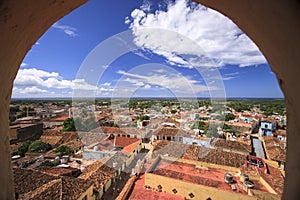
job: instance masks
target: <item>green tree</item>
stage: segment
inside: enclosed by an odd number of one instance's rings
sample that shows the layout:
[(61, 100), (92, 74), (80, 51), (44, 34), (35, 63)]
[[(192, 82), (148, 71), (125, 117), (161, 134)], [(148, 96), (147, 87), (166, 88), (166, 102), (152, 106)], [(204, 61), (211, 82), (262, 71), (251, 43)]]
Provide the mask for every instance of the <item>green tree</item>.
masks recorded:
[(171, 110), (171, 114), (175, 114), (177, 111), (175, 110)]
[(145, 115), (139, 115), (141, 116), (137, 117), (137, 119), (142, 120), (149, 120), (151, 118), (149, 116)]
[(42, 142), (43, 141), (37, 140), (33, 142), (29, 145), (28, 150), (28, 152), (44, 152), (48, 151), (52, 149), (52, 146), (50, 144)]
[(73, 150), (69, 147), (65, 145), (62, 145), (58, 147), (58, 148), (54, 151), (60, 155), (58, 156), (69, 155), (71, 154)]
[(73, 118), (67, 118), (67, 119), (63, 121), (63, 126), (62, 130), (63, 132), (70, 131), (76, 131), (74, 120)]
[(234, 115), (230, 113), (225, 116), (225, 121), (235, 120), (233, 119), (235, 119), (235, 115)]
[(36, 167), (39, 168), (44, 166), (47, 167), (54, 167), (58, 165), (59, 165), (59, 161), (52, 161), (52, 162), (47, 160), (43, 162), (39, 165)]
[(119, 125), (115, 123), (114, 122), (113, 127), (119, 128)]
[(23, 142), (21, 146), (18, 147), (17, 155), (18, 154), (19, 155), (24, 156), (26, 152), (27, 152), (29, 147), (32, 142), (33, 141), (28, 140), (24, 142)]

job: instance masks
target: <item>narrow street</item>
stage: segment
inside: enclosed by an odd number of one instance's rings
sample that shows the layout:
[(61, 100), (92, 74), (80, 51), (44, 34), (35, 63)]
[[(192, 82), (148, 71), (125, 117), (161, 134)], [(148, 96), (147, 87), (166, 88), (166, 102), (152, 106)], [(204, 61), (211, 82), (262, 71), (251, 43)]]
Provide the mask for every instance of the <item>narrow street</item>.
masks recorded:
[(130, 177), (132, 169), (135, 167), (138, 161), (138, 160), (142, 160), (146, 155), (148, 152), (148, 150), (146, 149), (142, 149), (136, 156), (133, 160), (130, 165), (125, 168), (124, 171), (122, 171), (120, 175), (116, 177), (112, 180), (112, 184), (110, 188), (109, 188), (107, 192), (105, 192), (101, 199), (106, 200), (114, 200), (119, 194), (119, 193), (123, 188)]

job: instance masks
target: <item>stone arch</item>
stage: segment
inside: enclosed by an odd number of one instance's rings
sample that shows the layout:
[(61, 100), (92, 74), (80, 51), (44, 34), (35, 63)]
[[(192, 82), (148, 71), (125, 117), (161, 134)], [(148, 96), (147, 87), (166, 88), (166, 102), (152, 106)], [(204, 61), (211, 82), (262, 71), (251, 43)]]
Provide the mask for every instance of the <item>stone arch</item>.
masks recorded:
[[(271, 1), (266, 0), (260, 1), (247, 1), (233, 0), (229, 1), (209, 0), (195, 0), (204, 5), (220, 12), (227, 16), (233, 21), (255, 42), (267, 59), (272, 69), (276, 74), (280, 86), (285, 96), (287, 108), (288, 126), (288, 141), (286, 175), (285, 188), (283, 196), (284, 199), (298, 199), (300, 196), (300, 191), (298, 191), (300, 180), (300, 160), (298, 154), (300, 146), (300, 135), (298, 132), (300, 125), (298, 121), (300, 118), (300, 97), (298, 79), (298, 75), (300, 71), (300, 60), (297, 56), (300, 51), (300, 13), (299, 15), (300, 2), (296, 0), (284, 1), (285, 0)], [(49, 1), (31, 0), (16, 1), (10, 0), (2, 0), (0, 4), (0, 78), (0, 155), (1, 159), (0, 166), (0, 182), (1, 188), (0, 195), (0, 199), (13, 199), (13, 184), (10, 160), (9, 140), (7, 135), (8, 129), (8, 111), (14, 78), (23, 59), (32, 46), (53, 23), (87, 1), (88, 0), (53, 0)]]

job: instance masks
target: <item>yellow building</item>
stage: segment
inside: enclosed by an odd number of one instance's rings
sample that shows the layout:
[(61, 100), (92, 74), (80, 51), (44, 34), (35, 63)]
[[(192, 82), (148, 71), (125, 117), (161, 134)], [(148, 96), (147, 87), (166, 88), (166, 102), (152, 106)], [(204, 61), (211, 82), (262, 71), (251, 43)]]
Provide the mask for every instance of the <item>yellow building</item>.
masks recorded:
[[(158, 157), (149, 169), (145, 175), (145, 187), (150, 188), (150, 189), (177, 195), (182, 196), (188, 199), (228, 199), (237, 200), (244, 199), (248, 200), (259, 199), (255, 194), (260, 194), (274, 196), (278, 199), (280, 199), (279, 195), (274, 195), (274, 192), (263, 179), (250, 179), (251, 183), (240, 181), (240, 172), (238, 168), (222, 166), (213, 165), (200, 162), (196, 162), (188, 160), (171, 158), (169, 157)], [(232, 182), (228, 183), (224, 181), (224, 176), (228, 173), (232, 175)], [(250, 185), (254, 183), (254, 187)]]

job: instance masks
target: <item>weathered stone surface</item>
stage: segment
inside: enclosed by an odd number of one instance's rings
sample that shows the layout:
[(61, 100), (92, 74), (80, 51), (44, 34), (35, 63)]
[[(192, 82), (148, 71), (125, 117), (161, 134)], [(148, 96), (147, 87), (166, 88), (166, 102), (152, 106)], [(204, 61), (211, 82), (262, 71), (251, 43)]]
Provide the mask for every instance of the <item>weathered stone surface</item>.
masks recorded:
[(214, 9), (222, 13), (227, 16), (241, 28), (258, 46), (268, 61), (272, 70), (276, 75), (280, 86), (284, 94), (287, 107), (288, 128), (287, 155), (286, 175), (285, 188), (283, 196), (284, 199), (300, 199), (299, 185), (300, 181), (300, 161), (298, 153), (300, 146), (300, 135), (298, 130), (300, 130), (300, 125), (299, 121), (300, 117), (300, 96), (299, 87), (300, 61), (299, 57), (300, 47), (300, 13), (298, 12), (300, 8), (300, 2), (295, 0), (285, 1), (284, 0), (272, 1), (265, 0), (261, 1), (246, 1), (232, 0), (228, 1), (210, 0), (196, 0), (197, 2)]
[(14, 79), (21, 63), (25, 55), (48, 28), (59, 19), (87, 1), (88, 0), (53, 0), (49, 1), (31, 0), (24, 0), (20, 1), (14, 0), (4, 0), (0, 2), (0, 55), (0, 139), (0, 156), (1, 160), (0, 165), (0, 183), (1, 187), (0, 194), (0, 199), (14, 199), (14, 194), (13, 183), (10, 159), (10, 154), (8, 132), (8, 113), (11, 94)]

